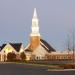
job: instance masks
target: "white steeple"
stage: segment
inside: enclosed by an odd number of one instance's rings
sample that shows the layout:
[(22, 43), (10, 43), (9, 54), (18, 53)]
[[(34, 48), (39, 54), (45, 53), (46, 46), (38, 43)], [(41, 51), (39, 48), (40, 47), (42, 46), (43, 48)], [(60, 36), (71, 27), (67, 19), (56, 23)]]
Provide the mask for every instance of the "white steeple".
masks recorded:
[(31, 26), (32, 31), (31, 36), (40, 36), (39, 30), (38, 21), (36, 9), (35, 7), (34, 10), (32, 21), (32, 28)]
[(37, 18), (37, 14), (36, 9), (35, 7), (34, 10), (33, 18)]

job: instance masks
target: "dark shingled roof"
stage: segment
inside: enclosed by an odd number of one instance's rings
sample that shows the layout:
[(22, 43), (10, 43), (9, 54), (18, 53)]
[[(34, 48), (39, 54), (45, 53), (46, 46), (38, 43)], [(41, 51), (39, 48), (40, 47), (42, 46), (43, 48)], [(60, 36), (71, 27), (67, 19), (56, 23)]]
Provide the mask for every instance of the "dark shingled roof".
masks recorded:
[(18, 53), (21, 47), (22, 43), (9, 43)]
[[(21, 47), (22, 43), (9, 43), (18, 53)], [(6, 45), (8, 44), (3, 44), (1, 47), (1, 51)]]
[(0, 47), (0, 52), (1, 50), (1, 45)]
[(25, 52), (32, 52), (32, 50), (28, 49), (26, 49)]
[(7, 45), (5, 44), (4, 43), (1, 47), (1, 50)]
[(48, 52), (55, 52), (56, 50), (44, 40), (42, 39), (39, 40), (44, 44), (41, 44), (41, 46), (45, 48)]

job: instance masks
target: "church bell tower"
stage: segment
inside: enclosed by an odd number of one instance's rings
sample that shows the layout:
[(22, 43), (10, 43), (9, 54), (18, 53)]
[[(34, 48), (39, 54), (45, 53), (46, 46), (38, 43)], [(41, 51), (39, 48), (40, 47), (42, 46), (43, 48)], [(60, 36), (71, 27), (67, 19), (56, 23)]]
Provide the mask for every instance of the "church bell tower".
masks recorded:
[(30, 48), (32, 51), (37, 47), (38, 47), (39, 44), (40, 46), (40, 35), (39, 30), (38, 21), (36, 9), (35, 7), (34, 10), (32, 21), (31, 31), (32, 29), (32, 31), (30, 35)]

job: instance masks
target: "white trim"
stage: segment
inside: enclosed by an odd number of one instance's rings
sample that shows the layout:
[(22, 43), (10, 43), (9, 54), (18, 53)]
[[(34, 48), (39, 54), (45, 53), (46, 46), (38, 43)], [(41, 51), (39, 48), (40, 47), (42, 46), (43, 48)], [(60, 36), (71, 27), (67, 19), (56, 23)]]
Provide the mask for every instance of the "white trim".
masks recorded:
[(40, 34), (30, 34), (30, 36), (39, 36), (40, 38)]
[(5, 53), (4, 52), (4, 48), (8, 45), (12, 47), (13, 48), (13, 52), (14, 50), (17, 54), (17, 52), (14, 47), (11, 46), (10, 43), (7, 43), (3, 49), (1, 50), (1, 54)]
[(25, 48), (24, 50), (29, 49), (27, 48), (31, 45), (29, 43)]
[(49, 50), (41, 41), (40, 43), (42, 44)]

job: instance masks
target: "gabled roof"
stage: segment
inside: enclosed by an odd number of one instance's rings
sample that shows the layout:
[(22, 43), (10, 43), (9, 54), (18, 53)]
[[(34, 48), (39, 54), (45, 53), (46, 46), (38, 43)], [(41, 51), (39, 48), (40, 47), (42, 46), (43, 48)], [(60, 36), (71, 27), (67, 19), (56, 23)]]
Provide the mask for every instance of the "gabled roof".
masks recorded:
[(18, 53), (21, 47), (22, 43), (9, 43)]
[[(21, 47), (22, 43), (9, 43), (18, 53)], [(6, 45), (8, 44), (3, 44), (1, 47), (1, 51)]]
[(32, 50), (28, 49), (26, 49), (25, 52), (32, 52)]
[[(49, 52), (56, 52), (56, 50), (49, 44), (44, 40), (42, 39), (40, 39), (40, 44), (43, 48)], [(28, 52), (32, 52), (29, 48), (30, 44), (26, 47), (25, 51)]]
[(4, 43), (1, 47), (1, 50), (7, 45), (5, 44)]
[(44, 40), (42, 39), (40, 39), (41, 43), (40, 43), (42, 47), (43, 47), (49, 52), (55, 52), (56, 50), (49, 44)]
[(0, 52), (1, 50), (1, 45), (0, 47)]

